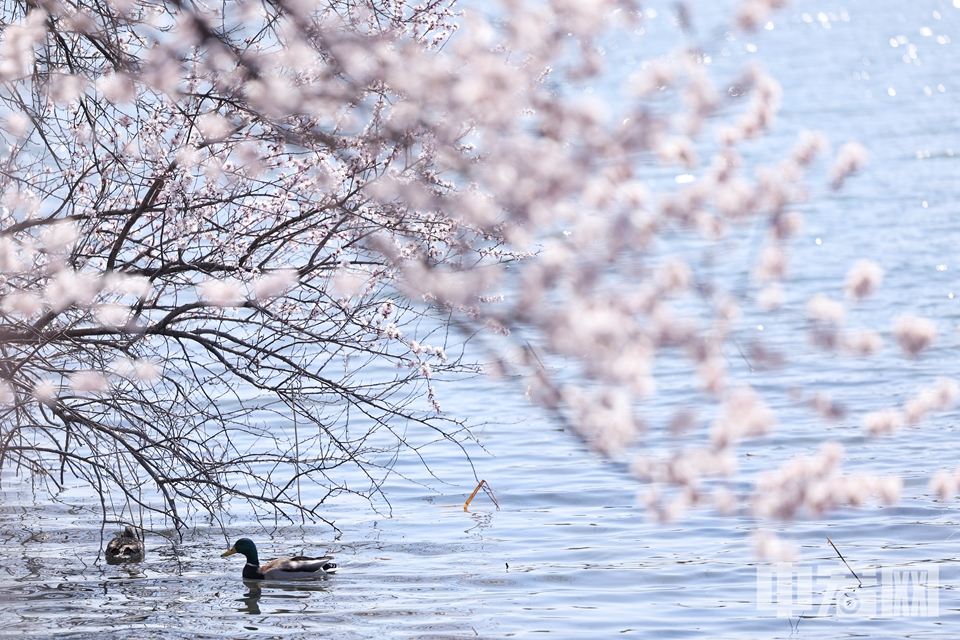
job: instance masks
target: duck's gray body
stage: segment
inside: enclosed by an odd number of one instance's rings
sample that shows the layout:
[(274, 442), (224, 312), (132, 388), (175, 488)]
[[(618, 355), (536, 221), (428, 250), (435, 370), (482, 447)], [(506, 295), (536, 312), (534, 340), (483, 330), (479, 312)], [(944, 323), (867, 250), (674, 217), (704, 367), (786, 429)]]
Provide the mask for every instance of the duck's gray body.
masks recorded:
[(262, 565), (257, 565), (247, 562), (243, 568), (243, 579), (260, 580), (279, 580), (283, 581), (318, 578), (336, 572), (338, 566), (332, 562), (333, 556), (328, 556), (313, 558), (303, 556), (275, 560)]

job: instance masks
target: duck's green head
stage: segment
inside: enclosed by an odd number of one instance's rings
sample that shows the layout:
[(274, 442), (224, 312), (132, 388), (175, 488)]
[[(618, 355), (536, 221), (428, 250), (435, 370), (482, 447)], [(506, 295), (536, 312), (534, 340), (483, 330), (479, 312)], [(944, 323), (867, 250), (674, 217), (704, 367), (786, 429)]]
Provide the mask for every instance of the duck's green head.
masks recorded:
[(221, 557), (226, 557), (237, 553), (244, 554), (249, 564), (259, 565), (257, 549), (253, 541), (247, 538), (241, 538), (227, 551), (222, 554)]

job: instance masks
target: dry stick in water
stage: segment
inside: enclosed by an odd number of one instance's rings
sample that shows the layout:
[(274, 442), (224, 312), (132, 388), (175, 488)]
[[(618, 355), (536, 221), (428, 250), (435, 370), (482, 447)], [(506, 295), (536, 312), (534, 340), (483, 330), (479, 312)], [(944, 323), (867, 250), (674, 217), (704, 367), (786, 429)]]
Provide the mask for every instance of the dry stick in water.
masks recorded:
[(489, 484), (482, 478), (465, 503), (463, 508), (465, 512), (468, 510), (469, 505), (481, 487), (486, 486), (486, 492), (491, 498), (499, 510), (499, 504), (492, 491), (492, 489)]
[(855, 572), (850, 566), (840, 552), (836, 546), (829, 537), (830, 536), (825, 536), (828, 541), (837, 553), (843, 562), (851, 572), (858, 581), (860, 587), (863, 587), (862, 582), (859, 577)]

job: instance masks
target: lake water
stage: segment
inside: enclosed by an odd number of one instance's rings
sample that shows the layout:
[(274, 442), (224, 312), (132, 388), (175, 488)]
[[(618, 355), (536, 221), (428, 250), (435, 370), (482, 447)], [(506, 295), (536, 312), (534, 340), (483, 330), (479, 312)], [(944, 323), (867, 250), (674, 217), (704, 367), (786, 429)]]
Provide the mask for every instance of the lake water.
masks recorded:
[[(792, 249), (787, 305), (775, 315), (747, 311), (737, 336), (744, 344), (760, 333), (789, 360), (789, 368), (755, 373), (729, 348), (732, 376), (758, 387), (780, 415), (776, 433), (741, 448), (738, 461), (745, 476), (732, 490), (749, 493), (749, 478), (799, 453), (811, 453), (825, 437), (845, 445), (845, 469), (902, 476), (905, 494), (897, 506), (864, 505), (801, 523), (761, 524), (745, 513), (725, 517), (701, 508), (670, 525), (650, 521), (638, 497), (646, 489), (630, 477), (626, 462), (599, 459), (523, 398), (523, 389), (509, 381), (475, 378), (444, 389), (443, 406), (474, 423), (487, 452), (471, 451), (478, 471), (494, 489), (501, 510), (479, 493), (467, 513), (461, 507), (474, 486), (473, 474), (459, 453), (436, 446), (431, 459), (440, 484), (411, 461), (401, 460), (397, 470), (427, 486), (398, 479), (389, 482), (390, 518), (372, 511), (366, 503), (335, 500), (325, 513), (343, 533), (319, 525), (264, 529), (239, 507), (228, 527), (231, 539), (244, 534), (259, 540), (262, 558), (303, 551), (333, 553), (342, 568), (337, 577), (314, 584), (248, 586), (240, 579), (241, 561), (218, 556), (228, 546), (218, 528), (199, 522), (175, 548), (158, 536), (148, 537), (145, 563), (114, 567), (94, 562), (102, 545), (98, 501), (83, 491), (69, 491), (54, 500), (22, 481), (7, 476), (0, 504), (0, 636), (146, 638), (329, 637), (340, 638), (609, 637), (953, 637), (960, 621), (960, 501), (942, 503), (927, 487), (932, 474), (960, 464), (957, 413), (937, 414), (924, 424), (881, 439), (865, 439), (859, 423), (863, 412), (899, 404), (940, 375), (960, 377), (957, 324), (960, 317), (960, 52), (960, 10), (947, 1), (858, 0), (845, 3), (798, 1), (772, 17), (773, 29), (728, 40), (720, 26), (726, 18), (719, 3), (690, 3), (697, 38), (722, 75), (752, 58), (769, 69), (784, 87), (783, 108), (774, 134), (747, 151), (761, 158), (782, 155), (801, 128), (819, 128), (835, 145), (854, 138), (869, 148), (870, 164), (838, 193), (821, 181), (802, 210), (807, 224)], [(887, 272), (880, 294), (848, 312), (847, 325), (878, 328), (888, 343), (882, 355), (867, 359), (840, 359), (812, 348), (804, 335), (804, 301), (818, 291), (840, 297), (845, 272), (860, 256), (877, 260)], [(758, 599), (758, 576), (779, 568), (756, 561), (750, 537), (758, 529), (776, 530), (800, 550), (792, 578), (815, 577), (814, 602), (786, 615)], [(645, 409), (650, 426), (642, 447), (663, 454), (675, 446), (663, 428), (675, 410), (698, 404), (686, 364), (667, 355), (657, 366), (659, 394)], [(890, 571), (928, 570), (936, 566), (936, 609), (886, 611), (881, 606)], [(646, 21), (647, 40), (613, 43), (607, 55), (625, 66), (678, 41), (669, 3), (648, 3), (659, 15)], [(938, 344), (916, 361), (902, 358), (890, 338), (892, 320), (907, 309), (931, 317), (941, 330)], [(823, 423), (796, 400), (823, 390), (845, 403), (847, 418)], [(865, 583), (862, 589), (838, 561), (825, 536), (834, 541)]]

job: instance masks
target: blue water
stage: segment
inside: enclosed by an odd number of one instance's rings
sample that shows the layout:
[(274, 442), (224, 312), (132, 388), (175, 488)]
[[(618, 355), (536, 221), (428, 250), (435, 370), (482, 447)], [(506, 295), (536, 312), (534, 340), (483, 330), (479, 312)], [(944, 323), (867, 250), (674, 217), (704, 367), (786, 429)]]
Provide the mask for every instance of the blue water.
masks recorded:
[[(866, 439), (859, 424), (864, 411), (896, 406), (941, 375), (960, 377), (958, 354), (960, 208), (960, 11), (947, 1), (860, 0), (843, 3), (799, 1), (772, 16), (773, 29), (725, 38), (729, 3), (689, 3), (695, 28), (693, 39), (711, 56), (717, 77), (730, 79), (748, 61), (764, 65), (784, 87), (783, 107), (772, 135), (743, 149), (748, 159), (771, 162), (786, 154), (801, 129), (822, 130), (835, 147), (853, 138), (869, 149), (870, 163), (838, 193), (830, 189), (824, 165), (811, 176), (811, 201), (799, 206), (807, 224), (791, 248), (787, 303), (779, 313), (761, 313), (747, 303), (735, 338), (745, 344), (760, 336), (790, 364), (774, 371), (753, 371), (731, 345), (725, 352), (733, 379), (755, 385), (780, 415), (776, 433), (742, 446), (737, 459), (745, 478), (730, 489), (749, 494), (749, 479), (797, 454), (811, 454), (825, 437), (844, 444), (846, 470), (901, 475), (905, 494), (897, 506), (866, 505), (833, 512), (816, 521), (759, 524), (745, 511), (724, 517), (705, 506), (668, 525), (652, 521), (642, 506), (645, 490), (628, 472), (629, 455), (615, 462), (599, 458), (524, 399), (521, 381), (475, 378), (443, 387), (440, 400), (447, 410), (471, 422), (483, 447), (470, 450), (478, 474), (490, 482), (501, 508), (479, 493), (467, 513), (461, 506), (475, 485), (472, 469), (454, 447), (427, 448), (436, 480), (413, 460), (402, 459), (397, 470), (415, 482), (395, 478), (386, 487), (389, 505), (339, 499), (324, 514), (339, 527), (282, 525), (267, 531), (238, 505), (227, 536), (250, 535), (260, 542), (262, 558), (299, 551), (333, 552), (342, 568), (339, 576), (317, 584), (249, 587), (240, 580), (240, 562), (218, 557), (227, 544), (217, 528), (201, 520), (176, 548), (159, 536), (148, 537), (146, 563), (119, 568), (93, 562), (102, 543), (97, 500), (79, 489), (53, 499), (27, 482), (6, 478), (0, 511), (0, 637), (336, 637), (595, 637), (952, 637), (960, 620), (960, 501), (942, 502), (927, 489), (931, 474), (960, 464), (957, 412), (948, 412), (886, 438)], [(757, 529), (776, 530), (799, 549), (799, 568), (836, 567), (842, 592), (868, 600), (878, 589), (857, 589), (824, 537), (829, 535), (855, 569), (938, 567), (938, 616), (841, 615), (834, 605), (818, 617), (782, 617), (757, 601), (757, 558), (749, 540)], [(880, 262), (887, 274), (878, 295), (848, 310), (847, 326), (876, 328), (885, 336), (886, 348), (878, 357), (845, 359), (815, 349), (805, 337), (804, 301), (817, 292), (841, 298), (844, 273), (861, 256)], [(665, 456), (678, 446), (664, 431), (676, 410), (700, 407), (701, 424), (688, 435), (692, 443), (703, 436), (711, 409), (693, 389), (689, 366), (678, 354), (666, 353), (657, 365), (658, 395), (642, 408), (649, 427), (640, 448)], [(643, 39), (606, 43), (611, 66), (629, 73), (644, 57), (685, 42), (671, 21), (672, 3), (648, 3), (658, 16), (646, 19)], [(916, 361), (902, 358), (891, 337), (892, 320), (907, 309), (935, 320), (941, 333), (937, 344)], [(848, 409), (845, 419), (824, 423), (797, 400), (827, 391)], [(731, 231), (726, 257), (733, 260), (758, 239), (748, 227)], [(670, 180), (661, 170), (651, 180)]]

